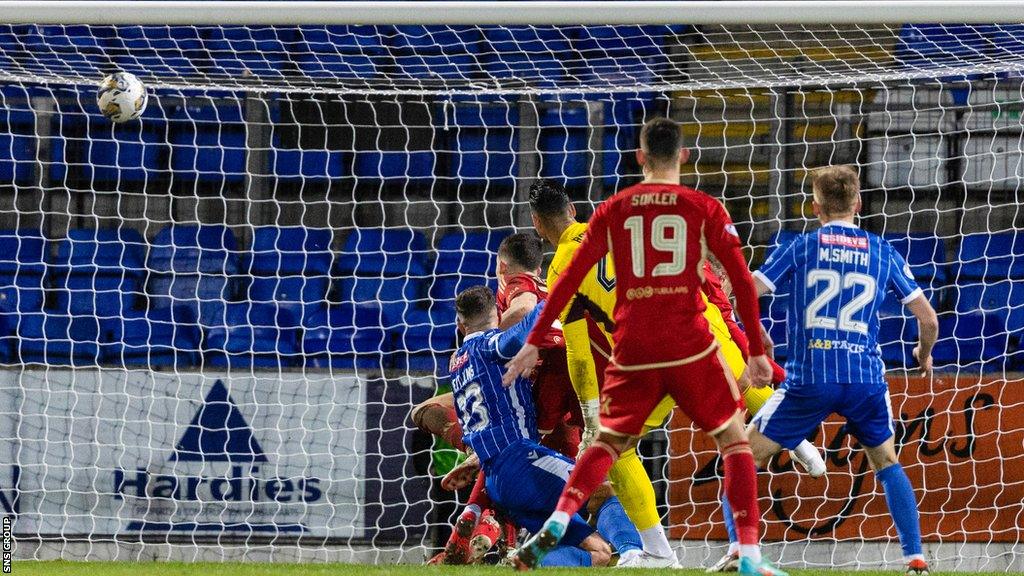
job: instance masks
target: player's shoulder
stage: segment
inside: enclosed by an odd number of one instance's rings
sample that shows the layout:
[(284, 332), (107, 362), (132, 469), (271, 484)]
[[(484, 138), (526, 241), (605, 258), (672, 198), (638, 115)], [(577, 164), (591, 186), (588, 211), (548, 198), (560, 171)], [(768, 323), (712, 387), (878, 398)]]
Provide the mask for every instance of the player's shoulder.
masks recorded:
[(517, 294), (527, 292), (539, 292), (545, 290), (546, 286), (544, 281), (532, 273), (524, 272), (520, 272), (509, 276), (506, 280), (505, 289), (507, 294), (514, 297)]

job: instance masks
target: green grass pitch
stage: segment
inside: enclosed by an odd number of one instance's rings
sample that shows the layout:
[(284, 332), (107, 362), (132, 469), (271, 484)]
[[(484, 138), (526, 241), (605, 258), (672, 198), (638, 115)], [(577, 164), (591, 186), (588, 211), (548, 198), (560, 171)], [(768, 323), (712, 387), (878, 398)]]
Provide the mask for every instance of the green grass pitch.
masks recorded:
[[(17, 576), (202, 576), (210, 575), (221, 576), (440, 576), (444, 575), (463, 576), (494, 576), (513, 573), (509, 567), (429, 567), (414, 565), (378, 566), (343, 564), (274, 564), (240, 563), (120, 562), (40, 562), (20, 561), (14, 563), (12, 573)], [(795, 570), (790, 573), (794, 576), (840, 576), (847, 574), (858, 576), (901, 576), (897, 570), (885, 571)], [(692, 576), (703, 574), (703, 570), (645, 570), (633, 569), (626, 572), (639, 576), (655, 575)], [(546, 576), (577, 576), (589, 573), (596, 569), (545, 569), (540, 572)], [(1020, 573), (991, 573), (1007, 576), (1024, 576)], [(933, 572), (933, 576), (945, 574), (969, 574), (962, 572), (951, 573)]]

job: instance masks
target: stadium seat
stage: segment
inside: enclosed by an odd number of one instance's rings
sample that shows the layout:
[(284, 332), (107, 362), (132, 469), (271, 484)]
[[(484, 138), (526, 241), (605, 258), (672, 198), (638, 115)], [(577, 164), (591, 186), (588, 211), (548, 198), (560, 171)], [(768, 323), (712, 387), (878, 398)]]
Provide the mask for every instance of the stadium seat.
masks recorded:
[(46, 247), (46, 242), (38, 229), (22, 229), (20, 230), (0, 230), (0, 305), (4, 310), (26, 312), (36, 312), (41, 310), (44, 302), (44, 290), (47, 286), (46, 279), (47, 266), (44, 262)]
[(427, 269), (427, 244), (426, 239), (421, 232), (406, 228), (357, 228), (348, 235), (336, 263), (336, 274), (343, 277), (354, 274), (358, 275), (411, 276), (425, 277)]
[(69, 76), (90, 76), (98, 79), (103, 77), (106, 73), (99, 67), (105, 60), (106, 41), (112, 34), (109, 28), (92, 27), (80, 25), (31, 25), (20, 28), (18, 38), (35, 62), (53, 74), (65, 74)]
[(538, 118), (540, 129), (539, 137), (540, 173), (542, 177), (560, 180), (564, 185), (582, 184), (590, 175), (590, 156), (588, 136), (589, 117), (587, 108), (580, 103), (576, 105), (558, 105), (540, 109)]
[(662, 70), (667, 62), (665, 49), (658, 40), (666, 35), (665, 26), (618, 25), (620, 26), (597, 26), (579, 27), (572, 46), (578, 51), (580, 63), (586, 66), (575, 72), (574, 77), (588, 73), (601, 80), (617, 85), (649, 81), (654, 78), (656, 70)]
[(399, 326), (407, 311), (415, 307), (423, 295), (422, 281), (416, 277), (394, 278), (351, 277), (342, 279), (339, 289), (339, 298), (342, 303), (359, 304), (373, 304), (378, 306), (383, 310), (386, 326), (391, 327)]
[(102, 323), (105, 328), (103, 335), (102, 358), (105, 363), (128, 367), (138, 366), (153, 368), (183, 368), (199, 365), (199, 354), (201, 335), (193, 309), (186, 307), (169, 307), (164, 309), (132, 310), (123, 317)]
[(335, 79), (353, 81), (372, 79), (378, 76), (376, 63), (385, 52), (378, 35), (372, 27), (355, 26), (303, 26), (298, 29), (301, 42), (291, 56), (305, 74), (315, 78)]
[(162, 77), (176, 77), (193, 78), (202, 71), (208, 72), (211, 65), (209, 54), (205, 50), (197, 28), (192, 26), (119, 26), (114, 29), (115, 36), (108, 41), (108, 52), (113, 54), (113, 58), (120, 70), (139, 75)]
[[(77, 106), (69, 106), (56, 126), (61, 138), (54, 138), (51, 147), (51, 176), (54, 180), (61, 181), (66, 178), (74, 182), (84, 182), (92, 186), (101, 184), (110, 189), (113, 184), (133, 183), (140, 185), (152, 179), (157, 179), (167, 172), (167, 144), (162, 113), (158, 107), (147, 108), (146, 122), (135, 122), (116, 125), (98, 114), (82, 115)], [(83, 102), (83, 106), (92, 106)]]
[(249, 287), (247, 300), (254, 303), (268, 304), (288, 311), (296, 326), (303, 324), (306, 316), (327, 305), (327, 296), (329, 285), (329, 278), (325, 276), (314, 277), (292, 276), (282, 277), (254, 277)]
[(979, 313), (992, 314), (1002, 318), (1009, 328), (1014, 331), (1024, 330), (1024, 284), (1018, 280), (998, 280), (974, 281), (962, 280), (960, 284), (951, 288), (956, 312), (963, 314)]
[(333, 239), (333, 231), (327, 228), (285, 227), (265, 226), (254, 229), (250, 273), (264, 276), (287, 275), (326, 276), (330, 274), (333, 257), (331, 246)]
[(437, 373), (447, 367), (449, 356), (456, 346), (456, 329), (454, 308), (449, 308), (438, 302), (432, 302), (429, 308), (413, 308), (408, 311), (401, 326), (396, 331), (397, 341), (395, 359), (396, 368), (412, 371)]
[(493, 275), (496, 269), (497, 250), (502, 240), (512, 233), (512, 229), (505, 228), (488, 231), (472, 231), (458, 230), (448, 233), (440, 239), (437, 245), (437, 257), (434, 268), (434, 275), (455, 274), (466, 274), (482, 276)]
[(82, 315), (74, 316), (64, 314), (38, 312), (19, 314), (17, 318), (18, 352), (21, 363), (37, 363), (49, 366), (95, 366), (100, 359), (100, 321), (95, 317)]
[[(937, 310), (941, 310), (945, 308), (945, 304), (947, 287), (936, 282), (919, 282), (919, 285), (932, 306)], [(901, 316), (907, 313), (904, 306), (897, 297), (895, 293), (890, 290), (885, 293), (885, 298), (879, 311), (879, 315), (883, 317), (892, 316)]]
[(275, 133), (272, 146), (269, 152), (269, 174), (278, 178), (293, 180), (324, 180), (341, 178), (343, 174), (343, 152), (339, 150), (288, 148), (282, 147), (279, 134)]
[(963, 278), (996, 280), (1009, 278), (1024, 279), (1024, 234), (1007, 232), (990, 234), (986, 233), (968, 234), (964, 236), (961, 242), (956, 259), (959, 264), (959, 277)]
[(168, 308), (174, 306), (184, 306), (192, 308), (199, 321), (204, 324), (217, 323), (223, 316), (224, 303), (235, 300), (237, 277), (212, 274), (167, 273), (151, 275), (147, 291), (150, 307), (156, 309)]
[(897, 61), (906, 66), (918, 67), (937, 66), (946, 63), (977, 59), (990, 54), (997, 45), (992, 42), (988, 35), (997, 27), (991, 26), (974, 26), (950, 24), (908, 24), (901, 27), (894, 53)]
[(518, 142), (514, 126), (518, 125), (518, 106), (513, 102), (502, 100), (497, 102), (461, 103), (454, 106), (454, 111), (450, 112), (454, 129), (446, 131), (447, 138), (446, 149), (453, 151), (449, 164), (451, 172), (447, 175), (459, 182), (479, 186), (498, 186), (511, 189), (515, 184), (515, 178), (518, 174)]
[(965, 314), (945, 313), (940, 315), (939, 328), (939, 339), (933, 351), (933, 358), (935, 366), (940, 369), (951, 370), (975, 370), (980, 367), (984, 371), (999, 370), (1003, 368), (1009, 348), (1009, 338), (1004, 321), (998, 315), (979, 313)]
[(167, 111), (168, 117), (170, 150), (170, 166), (174, 179), (215, 183), (238, 184), (243, 182), (247, 173), (246, 160), (246, 134), (243, 119), (243, 102), (225, 103), (200, 98), (189, 100), (188, 104), (170, 107)]
[(933, 281), (938, 284), (946, 283), (948, 275), (945, 243), (941, 238), (926, 233), (924, 234), (887, 234), (883, 237), (905, 258), (910, 266), (915, 278), (919, 281)]
[(248, 367), (286, 367), (298, 365), (301, 360), (298, 338), (297, 322), (290, 312), (270, 304), (239, 302), (224, 304), (222, 317), (212, 321), (200, 320), (204, 333), (204, 351), (208, 354), (211, 364), (215, 366)]
[(373, 304), (341, 304), (316, 308), (312, 314), (304, 318), (302, 349), (306, 367), (353, 369), (382, 369), (392, 349), (391, 339), (382, 327), (386, 324), (380, 308)]
[(173, 224), (160, 230), (152, 242), (148, 262), (148, 268), (157, 272), (235, 274), (239, 271), (236, 239), (230, 228), (222, 225), (207, 225)]
[(552, 26), (489, 26), (484, 28), (484, 38), (491, 45), (484, 58), (484, 68), (488, 75), (497, 80), (518, 83), (528, 82), (538, 86), (554, 87), (568, 75), (563, 62), (567, 55), (575, 54), (569, 40), (564, 31)]
[(300, 38), (295, 28), (274, 27), (217, 26), (202, 28), (203, 46), (208, 50), (221, 74), (234, 78), (250, 75), (262, 78), (281, 78), (293, 68), (288, 51), (298, 49)]
[(3, 93), (1, 102), (3, 110), (0, 114), (0, 181), (8, 183), (27, 184), (33, 182), (36, 163), (36, 143), (34, 117), (25, 93), (25, 99), (18, 97), (9, 97)]
[(789, 294), (764, 296), (761, 300), (762, 323), (774, 343), (773, 353), (775, 360), (782, 364), (788, 356), (788, 337), (787, 326), (788, 310), (787, 312)]
[(912, 355), (912, 350), (917, 343), (918, 337), (918, 330), (916, 318), (905, 316), (889, 316), (880, 318), (880, 326), (878, 340), (881, 347), (882, 360), (887, 368), (916, 366), (916, 362)]

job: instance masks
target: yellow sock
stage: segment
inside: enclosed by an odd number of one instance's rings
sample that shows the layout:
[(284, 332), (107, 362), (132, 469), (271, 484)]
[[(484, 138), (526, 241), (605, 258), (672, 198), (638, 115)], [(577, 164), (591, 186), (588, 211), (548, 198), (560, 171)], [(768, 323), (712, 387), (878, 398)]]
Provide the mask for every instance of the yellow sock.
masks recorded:
[(750, 385), (743, 393), (744, 401), (748, 411), (751, 415), (755, 415), (763, 406), (775, 391), (770, 387), (756, 388)]
[(640, 532), (661, 523), (657, 509), (654, 489), (650, 479), (634, 448), (622, 453), (609, 472), (609, 478), (616, 493), (627, 515)]

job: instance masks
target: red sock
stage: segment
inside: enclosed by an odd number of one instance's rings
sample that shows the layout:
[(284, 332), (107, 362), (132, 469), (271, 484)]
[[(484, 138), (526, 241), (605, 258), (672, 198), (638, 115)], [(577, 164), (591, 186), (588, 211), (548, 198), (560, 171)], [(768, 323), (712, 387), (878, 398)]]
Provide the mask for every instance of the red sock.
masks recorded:
[(760, 516), (757, 495), (757, 486), (756, 469), (749, 442), (743, 441), (730, 444), (722, 449), (725, 476), (724, 485), (725, 494), (733, 511), (733, 518), (737, 533), (738, 540), (741, 545), (755, 545), (759, 544)]
[(583, 452), (569, 478), (556, 507), (557, 511), (563, 512), (571, 516), (575, 514), (594, 491), (605, 481), (608, 471), (614, 463), (616, 458), (611, 447), (601, 442), (596, 442)]
[(492, 503), (486, 490), (486, 481), (485, 474), (481, 471), (478, 475), (466, 505), (471, 505), (475, 504), (482, 510), (486, 509), (491, 507)]

